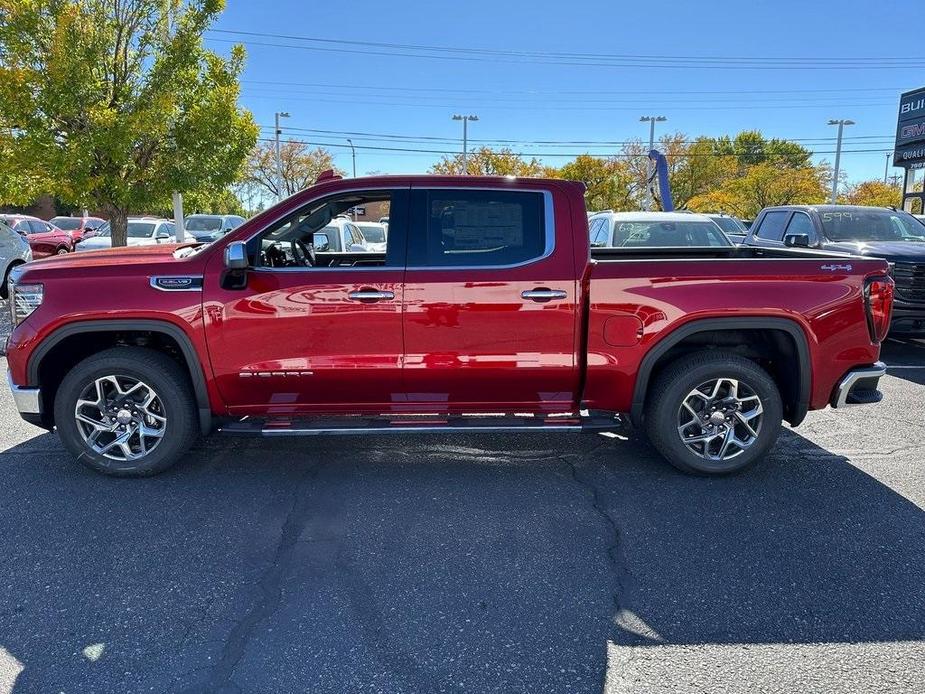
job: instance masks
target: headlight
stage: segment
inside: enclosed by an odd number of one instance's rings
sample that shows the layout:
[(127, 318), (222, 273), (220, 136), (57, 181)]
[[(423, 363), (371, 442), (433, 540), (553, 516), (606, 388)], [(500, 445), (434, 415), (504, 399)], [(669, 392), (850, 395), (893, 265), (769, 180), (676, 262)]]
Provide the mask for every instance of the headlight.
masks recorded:
[(42, 304), (44, 296), (44, 289), (42, 284), (15, 284), (11, 277), (9, 289), (11, 317), (12, 323), (14, 327), (23, 321)]

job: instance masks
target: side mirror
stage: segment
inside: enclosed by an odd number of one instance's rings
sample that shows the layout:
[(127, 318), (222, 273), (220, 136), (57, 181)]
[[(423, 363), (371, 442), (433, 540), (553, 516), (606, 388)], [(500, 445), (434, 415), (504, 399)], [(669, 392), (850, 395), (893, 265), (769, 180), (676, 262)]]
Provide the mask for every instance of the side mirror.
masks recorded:
[(801, 247), (806, 248), (810, 247), (810, 238), (808, 234), (802, 233), (797, 234), (787, 234), (784, 238), (784, 244), (788, 247)]
[(163, 240), (169, 239), (170, 237), (169, 233), (165, 232), (161, 231), (163, 232), (158, 232), (156, 238), (158, 241)]
[(363, 253), (367, 252), (367, 248), (360, 244), (351, 244), (350, 249), (350, 253)]
[(224, 250), (224, 265), (227, 270), (235, 271), (246, 270), (248, 266), (247, 252), (245, 243), (241, 241), (238, 241), (228, 244)]

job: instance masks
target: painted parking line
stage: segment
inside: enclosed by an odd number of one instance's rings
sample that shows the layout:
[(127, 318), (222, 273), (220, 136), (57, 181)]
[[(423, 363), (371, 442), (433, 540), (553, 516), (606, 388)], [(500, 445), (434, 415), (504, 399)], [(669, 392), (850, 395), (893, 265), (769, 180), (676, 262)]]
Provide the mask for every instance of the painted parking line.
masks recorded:
[(888, 365), (886, 370), (907, 369), (925, 369), (925, 365)]

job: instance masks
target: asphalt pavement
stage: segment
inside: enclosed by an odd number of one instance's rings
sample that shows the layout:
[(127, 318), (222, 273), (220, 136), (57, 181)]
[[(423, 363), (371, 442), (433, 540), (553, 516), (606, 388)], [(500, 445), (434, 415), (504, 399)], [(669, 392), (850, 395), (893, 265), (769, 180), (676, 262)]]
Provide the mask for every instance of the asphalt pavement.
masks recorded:
[(251, 440), (214, 437), (199, 443), (182, 464), (154, 479), (117, 481), (93, 473), (70, 460), (55, 436), (19, 421), (5, 387), (0, 394), (0, 692), (652, 692), (921, 692), (925, 681), (925, 343), (888, 343), (883, 356), (894, 368), (882, 383), (886, 400), (877, 406), (813, 413), (799, 430), (786, 431), (772, 456), (744, 474), (716, 480), (679, 475), (636, 437), (537, 434)]

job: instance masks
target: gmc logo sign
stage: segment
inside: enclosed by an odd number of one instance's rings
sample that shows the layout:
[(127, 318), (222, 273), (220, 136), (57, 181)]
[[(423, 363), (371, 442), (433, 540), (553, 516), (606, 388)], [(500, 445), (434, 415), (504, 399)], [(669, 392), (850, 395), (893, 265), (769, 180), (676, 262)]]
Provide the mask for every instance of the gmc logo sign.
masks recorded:
[(903, 139), (916, 138), (922, 137), (925, 133), (925, 121), (913, 124), (901, 126), (901, 136)]

